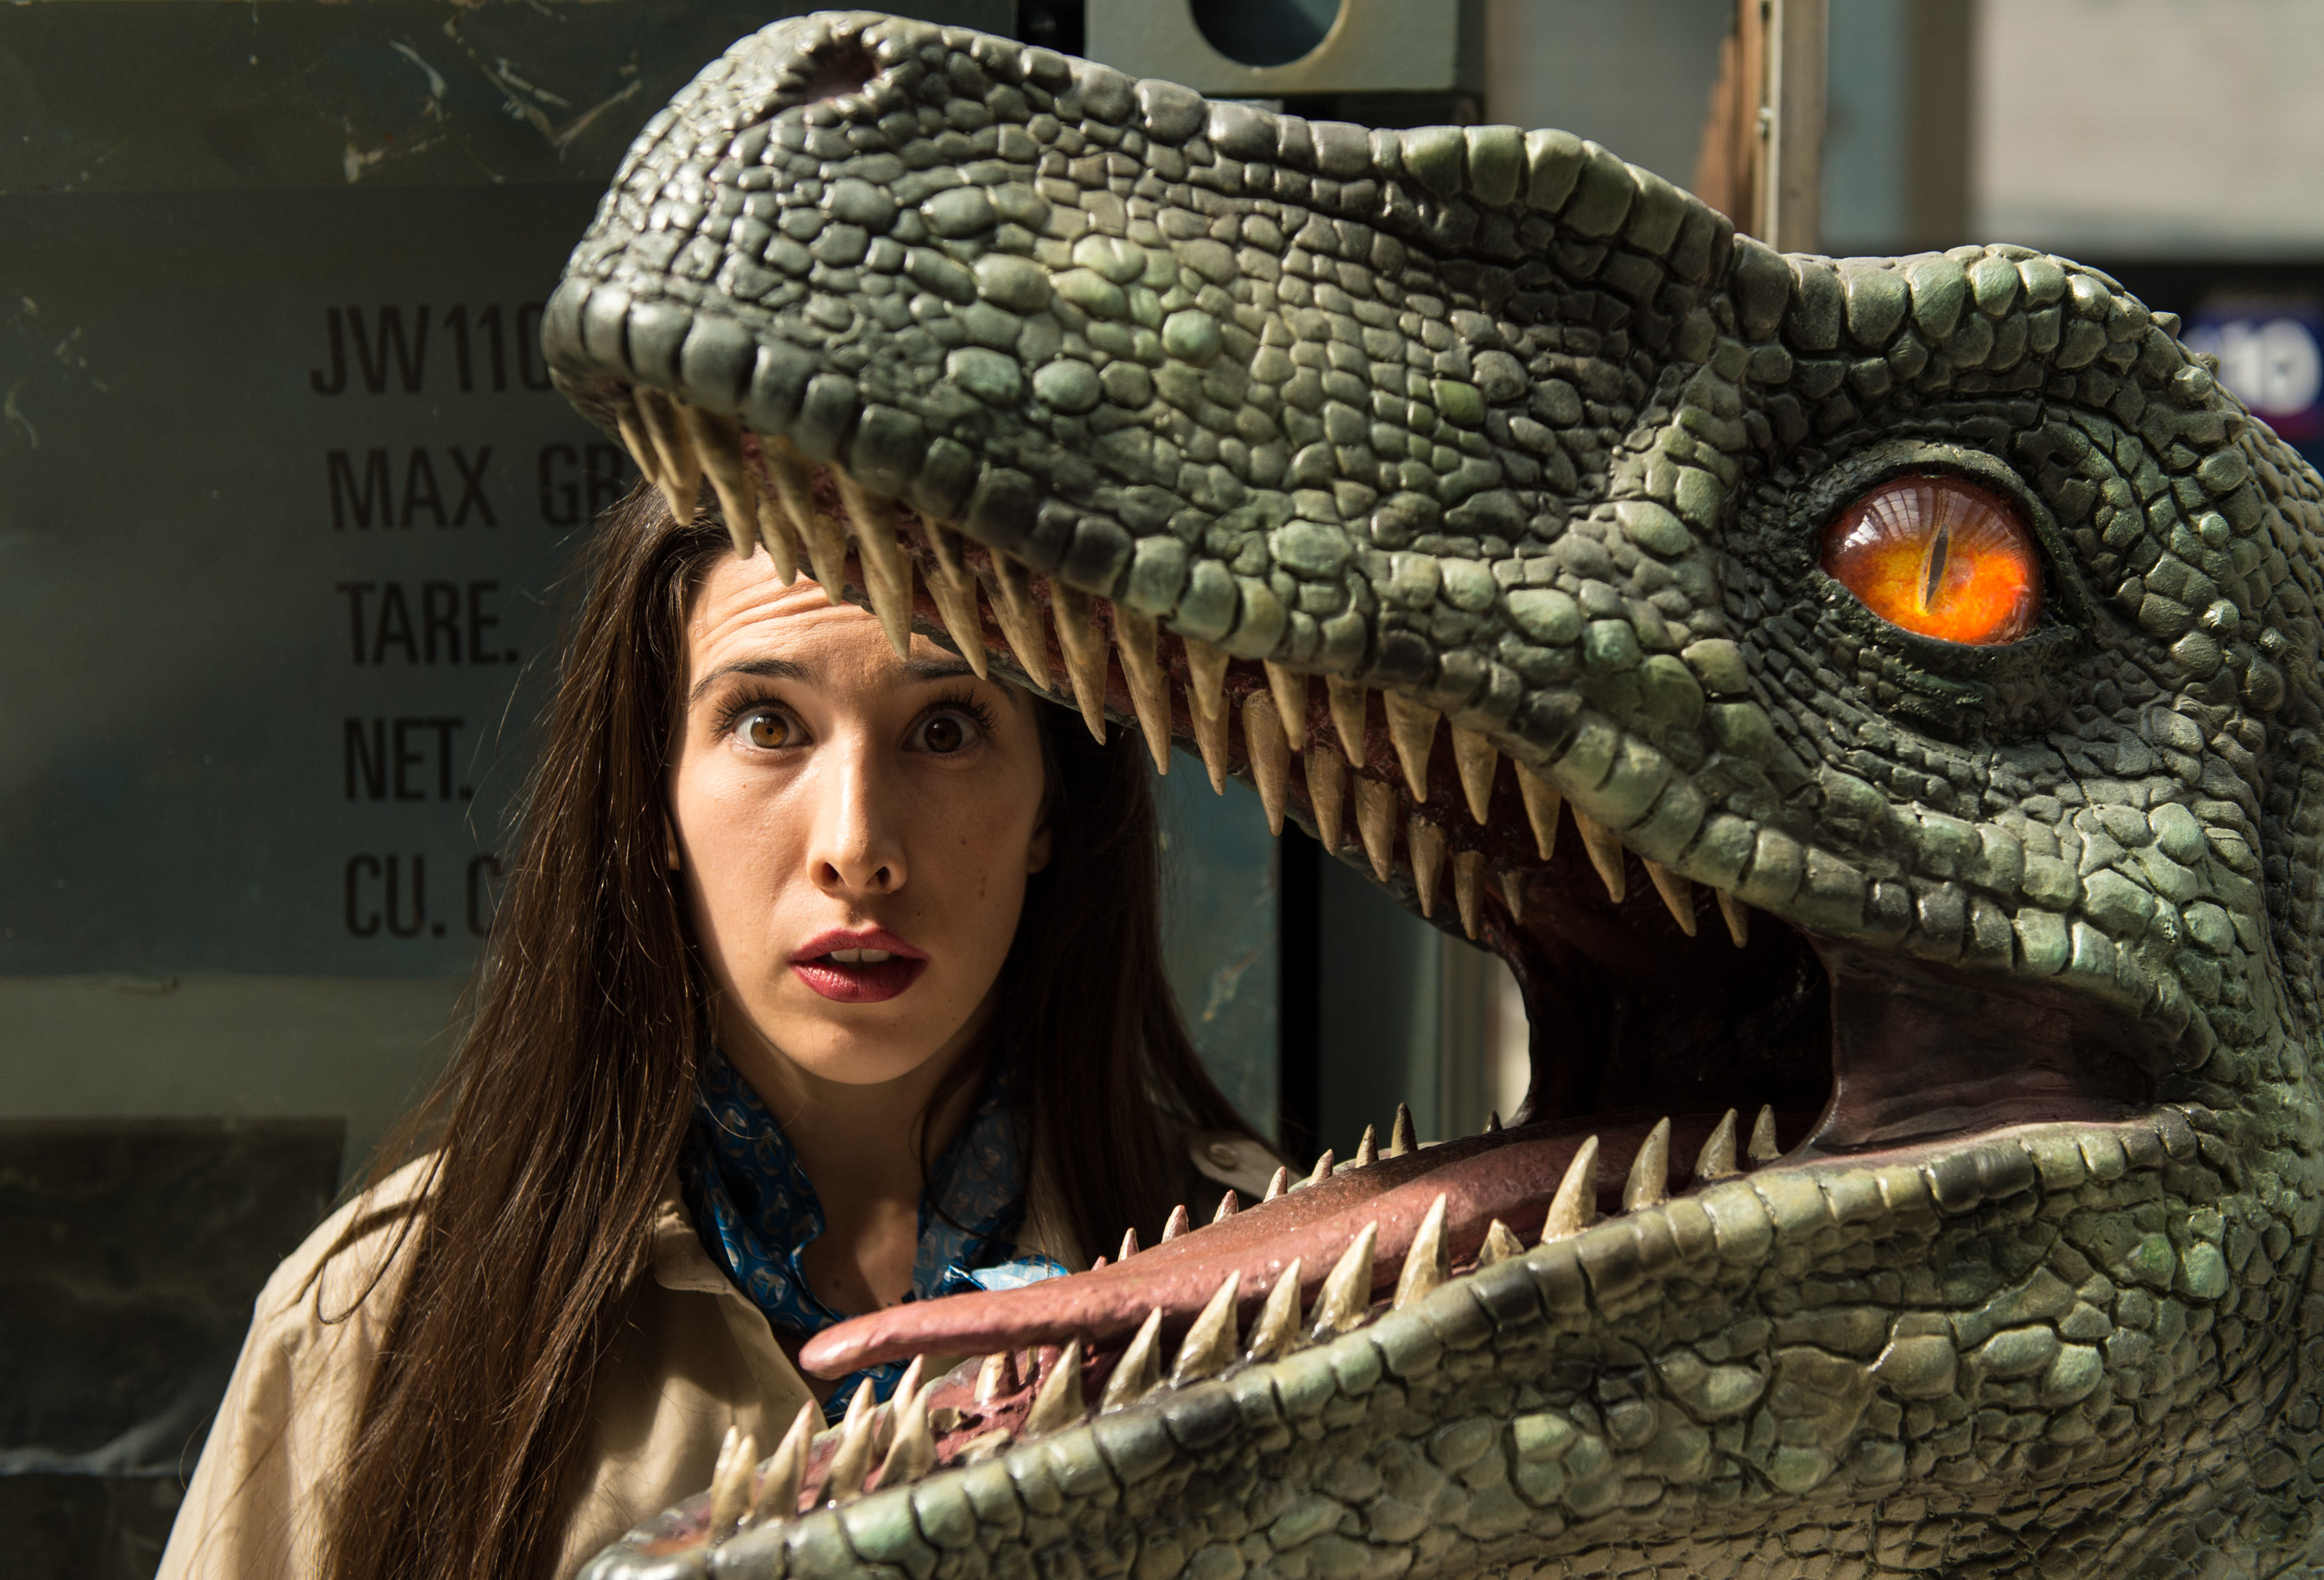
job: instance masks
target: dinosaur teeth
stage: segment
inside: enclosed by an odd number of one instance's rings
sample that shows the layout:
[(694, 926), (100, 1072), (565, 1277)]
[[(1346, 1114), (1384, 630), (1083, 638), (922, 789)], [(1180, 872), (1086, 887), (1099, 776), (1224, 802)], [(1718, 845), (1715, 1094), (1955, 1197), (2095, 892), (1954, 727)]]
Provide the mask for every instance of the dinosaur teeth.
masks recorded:
[(1182, 638), (1188, 674), (1186, 686), (1191, 711), (1198, 721), (1205, 718), (1224, 721), (1226, 711), (1223, 684), (1230, 655), (1199, 638)]
[(1268, 1184), (1262, 1202), (1271, 1202), (1285, 1194), (1290, 1187), (1289, 1169), (1286, 1166), (1278, 1166)]
[(968, 573), (948, 529), (937, 522), (923, 521), (923, 537), (929, 549), (930, 565), (923, 578), (954, 646), (980, 679), (990, 677), (974, 580)]
[(1196, 746), (1214, 793), (1223, 795), (1228, 765), (1229, 742), (1227, 716), (1222, 704), (1215, 713), (1205, 713), (1201, 705), (1197, 683), (1190, 680), (1188, 686), (1189, 708)]
[(634, 394), (645, 433), (660, 463), (655, 476), (674, 519), (682, 524), (693, 521), (702, 469), (679, 415), (680, 403), (659, 390), (640, 386)]
[(1162, 1230), (1159, 1243), (1166, 1244), (1187, 1232), (1190, 1226), (1190, 1217), (1183, 1202), (1174, 1208)]
[(1733, 1176), (1738, 1172), (1736, 1162), (1738, 1112), (1730, 1107), (1725, 1113), (1703, 1145), (1694, 1168), (1694, 1177), (1698, 1182), (1709, 1182)]
[(1280, 724), (1290, 750), (1296, 753), (1305, 750), (1308, 709), (1309, 686), (1306, 675), (1268, 660), (1263, 666), (1280, 719)]
[(1423, 918), (1433, 918), (1436, 890), (1446, 849), (1446, 839), (1442, 828), (1416, 813), (1406, 822), (1406, 845)]
[(1649, 1132), (1634, 1156), (1623, 1192), (1623, 1210), (1627, 1212), (1642, 1208), (1660, 1205), (1668, 1199), (1668, 1159), (1671, 1121), (1665, 1116)]
[(1194, 1321), (1183, 1343), (1170, 1379), (1175, 1387), (1218, 1374), (1234, 1361), (1239, 1341), (1236, 1329), (1235, 1305), (1240, 1273), (1229, 1272)]
[(1333, 1151), (1327, 1147), (1319, 1157), (1310, 1175), (1304, 1183), (1309, 1186), (1319, 1185), (1330, 1180), (1335, 1171), (1335, 1156)]
[(1549, 780), (1520, 761), (1515, 763), (1520, 793), (1536, 841), (1539, 858), (1545, 863), (1552, 859), (1557, 836), (1559, 814), (1563, 805), (1563, 795)]
[(996, 551), (990, 556), (991, 572), (989, 583), (995, 618), (1023, 673), (1041, 691), (1054, 694), (1047, 645), (1038, 608), (1030, 592), (1028, 574), (1022, 565), (1006, 555)]
[(1137, 1230), (1132, 1226), (1126, 1230), (1116, 1257), (1117, 1262), (1125, 1262), (1139, 1253), (1140, 1248)]
[(1262, 1362), (1274, 1359), (1287, 1352), (1296, 1340), (1300, 1323), (1299, 1291), (1303, 1261), (1296, 1258), (1281, 1272), (1269, 1291), (1250, 1332), (1247, 1352), (1250, 1359)]
[(814, 576), (832, 599), (836, 602), (844, 574), (844, 539), (834, 523), (816, 509), (807, 465), (788, 443), (779, 439), (761, 440), (761, 464), (771, 490), (788, 519)]
[(1141, 730), (1158, 775), (1167, 774), (1171, 750), (1167, 682), (1157, 657), (1157, 629), (1154, 620), (1117, 602), (1114, 606), (1113, 630), (1125, 682)]
[(1388, 785), (1358, 775), (1354, 782), (1359, 833), (1377, 878), (1386, 884), (1393, 869), (1395, 792)]
[(1272, 834), (1281, 836), (1287, 795), (1291, 748), (1283, 729), (1279, 709), (1270, 692), (1254, 689), (1246, 698), (1241, 711), (1246, 753)]
[(1313, 743), (1303, 755), (1312, 816), (1315, 822), (1318, 839), (1327, 851), (1337, 852), (1342, 842), (1347, 773), (1346, 763), (1340, 754), (1320, 741)]
[(1098, 1409), (1101, 1414), (1112, 1412), (1134, 1404), (1160, 1384), (1159, 1355), (1159, 1334), (1163, 1315), (1161, 1308), (1152, 1309), (1110, 1375)]
[(769, 491), (753, 486), (758, 538), (767, 548), (780, 582), (788, 587), (797, 581), (804, 558), (804, 546), (792, 522), (788, 508)]
[(1351, 767), (1360, 767), (1366, 762), (1365, 718), (1368, 691), (1360, 683), (1336, 676), (1326, 676), (1327, 703), (1344, 755)]
[(1591, 1134), (1577, 1151), (1554, 1196), (1540, 1238), (1544, 1243), (1572, 1236), (1589, 1226), (1596, 1218), (1596, 1165), (1600, 1138)]
[(1416, 803), (1425, 803), (1428, 798), (1428, 764), (1440, 716), (1435, 710), (1400, 693), (1388, 690), (1381, 694), (1391, 741)]
[(1623, 848), (1612, 831), (1575, 809), (1572, 815), (1585, 849), (1607, 889), (1610, 899), (1618, 905), (1626, 897), (1627, 886)]
[(1078, 1422), (1086, 1411), (1082, 1394), (1082, 1345), (1077, 1337), (1065, 1346), (1038, 1390), (1024, 1421), (1023, 1435), (1028, 1438), (1060, 1429)]
[(1748, 907), (1738, 897), (1724, 890), (1714, 890), (1714, 895), (1734, 946), (1739, 949), (1747, 945), (1748, 938)]
[(1498, 1108), (1489, 1111), (1488, 1118), (1479, 1134), (1488, 1135), (1500, 1134), (1504, 1128)]
[(841, 1439), (829, 1464), (822, 1495), (826, 1504), (843, 1502), (860, 1495), (872, 1462), (874, 1429), (874, 1392), (868, 1378), (858, 1383), (843, 1422)]
[(1105, 699), (1107, 671), (1106, 642), (1094, 626), (1089, 596), (1053, 580), (1051, 586), (1051, 610), (1069, 680), (1081, 716), (1093, 738), (1102, 745), (1106, 740)]
[(639, 403), (632, 393), (625, 390), (614, 399), (614, 413), (617, 430), (624, 446), (643, 478), (667, 496), (669, 491), (664, 485), (660, 456), (645, 427)]
[(1421, 1300), (1444, 1282), (1450, 1275), (1444, 1233), (1447, 1195), (1440, 1191), (1424, 1217), (1406, 1256), (1393, 1300), (1393, 1309), (1402, 1309)]
[(1360, 1169), (1370, 1167), (1378, 1161), (1376, 1125), (1367, 1125), (1351, 1167)]
[(1403, 1156), (1416, 1150), (1417, 1146), (1414, 1125), (1408, 1105), (1399, 1102), (1392, 1126), (1390, 1144), (1385, 1155), (1390, 1157)]
[(755, 487), (743, 459), (739, 428), (727, 419), (689, 405), (680, 405), (679, 413), (718, 500), (738, 558), (749, 558), (756, 547), (758, 510)]
[(1309, 1326), (1318, 1342), (1361, 1325), (1370, 1307), (1379, 1227), (1377, 1222), (1368, 1225), (1347, 1248), (1323, 1283)]
[(981, 1405), (989, 1405), (1010, 1391), (1012, 1382), (1010, 1356), (1004, 1351), (986, 1355), (980, 1365), (974, 1395), (976, 1402)]
[(752, 1475), (757, 1458), (755, 1438), (735, 1426), (729, 1427), (716, 1457), (712, 1479), (707, 1539), (714, 1544), (724, 1539), (739, 1527), (750, 1502)]
[(1771, 1106), (1763, 1105), (1755, 1121), (1745, 1155), (1754, 1166), (1759, 1166), (1773, 1162), (1781, 1155), (1775, 1130), (1775, 1118)]
[(1475, 822), (1481, 826), (1488, 823), (1489, 804), (1499, 760), (1498, 749), (1487, 735), (1454, 725), (1450, 731), (1452, 751), (1466, 800)]
[(1697, 935), (1697, 924), (1692, 886), (1690, 880), (1671, 871), (1660, 864), (1642, 859), (1642, 863), (1652, 883), (1683, 934), (1691, 939)]
[(1524, 897), (1527, 880), (1525, 874), (1516, 868), (1503, 869), (1499, 875), (1499, 881), (1504, 898), (1513, 921), (1521, 923), (1524, 919)]
[(1212, 1221), (1213, 1224), (1220, 1223), (1235, 1215), (1240, 1209), (1239, 1193), (1230, 1189), (1222, 1196)]
[(895, 1435), (880, 1468), (877, 1484), (882, 1489), (906, 1484), (925, 1475), (936, 1463), (937, 1450), (928, 1418), (927, 1388), (910, 1372), (899, 1384), (891, 1409)]
[(1480, 915), (1480, 886), (1487, 862), (1481, 851), (1463, 850), (1455, 853), (1452, 859), (1456, 905), (1466, 934), (1472, 942), (1479, 936)]
[(1477, 1265), (1480, 1268), (1489, 1266), (1500, 1261), (1522, 1254), (1525, 1249), (1521, 1241), (1499, 1218), (1491, 1221), (1478, 1255)]
[(866, 594), (898, 657), (908, 657), (912, 608), (911, 563), (900, 545), (895, 502), (863, 487), (845, 473), (834, 468), (834, 476), (844, 510), (854, 528)]
[(815, 1423), (820, 1417), (820, 1410), (812, 1402), (803, 1403), (768, 1465), (746, 1520), (753, 1527), (773, 1520), (793, 1518), (798, 1511), (798, 1503), (808, 1460)]

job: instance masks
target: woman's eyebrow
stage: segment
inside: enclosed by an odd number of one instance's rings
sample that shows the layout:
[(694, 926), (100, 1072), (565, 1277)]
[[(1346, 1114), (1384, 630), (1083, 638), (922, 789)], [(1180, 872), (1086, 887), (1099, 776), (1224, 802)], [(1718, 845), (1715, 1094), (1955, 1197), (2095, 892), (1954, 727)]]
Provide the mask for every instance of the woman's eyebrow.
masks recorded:
[(760, 657), (740, 661), (721, 666), (703, 677), (692, 689), (688, 696), (689, 706), (697, 702), (710, 688), (727, 676), (740, 675), (806, 682), (812, 678), (807, 667), (794, 661), (773, 657)]
[(903, 666), (904, 677), (909, 681), (925, 683), (974, 675), (973, 669), (962, 659), (915, 659), (908, 661)]

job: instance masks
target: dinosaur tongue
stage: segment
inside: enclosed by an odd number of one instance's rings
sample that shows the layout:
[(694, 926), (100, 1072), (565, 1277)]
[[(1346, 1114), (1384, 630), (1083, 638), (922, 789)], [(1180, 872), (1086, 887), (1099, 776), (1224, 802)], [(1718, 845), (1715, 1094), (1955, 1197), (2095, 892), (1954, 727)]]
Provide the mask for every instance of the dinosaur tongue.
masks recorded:
[[(1296, 1260), (1305, 1302), (1366, 1227), (1378, 1225), (1372, 1284), (1375, 1296), (1392, 1290), (1417, 1230), (1439, 1194), (1445, 1198), (1444, 1243), (1453, 1266), (1473, 1259), (1498, 1218), (1530, 1244), (1587, 1135), (1579, 1128), (1546, 1123), (1432, 1147), (1341, 1173), (1093, 1272), (1020, 1288), (902, 1305), (836, 1325), (813, 1338), (801, 1352), (800, 1364), (813, 1373), (834, 1378), (867, 1364), (920, 1355), (962, 1356), (1080, 1340), (1090, 1348), (1126, 1337), (1157, 1308), (1172, 1331), (1186, 1327), (1231, 1272), (1240, 1276), (1238, 1301), (1247, 1318)], [(1588, 1121), (1599, 1143), (1594, 1195), (1600, 1210), (1618, 1210), (1627, 1175), (1655, 1120), (1640, 1116)], [(1682, 1181), (1717, 1120), (1706, 1116), (1674, 1120), (1667, 1153)]]

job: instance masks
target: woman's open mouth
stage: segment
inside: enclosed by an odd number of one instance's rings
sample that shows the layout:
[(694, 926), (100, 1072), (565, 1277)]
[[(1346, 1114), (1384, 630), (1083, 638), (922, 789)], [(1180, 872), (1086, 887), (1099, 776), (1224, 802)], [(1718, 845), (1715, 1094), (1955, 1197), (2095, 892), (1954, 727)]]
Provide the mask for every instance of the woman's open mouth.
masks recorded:
[(812, 939), (794, 954), (789, 966), (796, 976), (818, 996), (839, 1003), (876, 1003), (897, 997), (914, 983), (928, 963), (928, 955), (882, 928), (862, 932), (833, 931)]

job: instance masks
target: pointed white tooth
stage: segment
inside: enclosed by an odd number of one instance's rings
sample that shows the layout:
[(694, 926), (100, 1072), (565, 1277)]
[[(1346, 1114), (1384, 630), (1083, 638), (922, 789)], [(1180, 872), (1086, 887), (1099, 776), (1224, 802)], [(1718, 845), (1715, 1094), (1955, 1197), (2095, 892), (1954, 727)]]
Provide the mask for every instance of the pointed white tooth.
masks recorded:
[(1481, 917), (1481, 885), (1488, 860), (1481, 851), (1463, 850), (1455, 853), (1452, 859), (1456, 905), (1467, 936), (1473, 941), (1478, 937)]
[(1171, 755), (1170, 714), (1167, 679), (1157, 659), (1157, 628), (1155, 620), (1117, 602), (1113, 607), (1113, 630), (1124, 678), (1141, 731), (1158, 775), (1167, 775)]
[(1585, 849), (1614, 903), (1620, 904), (1626, 896), (1627, 882), (1624, 849), (1612, 831), (1574, 809), (1572, 815)]
[(1623, 1210), (1627, 1212), (1664, 1203), (1668, 1198), (1667, 1184), (1671, 1121), (1665, 1116), (1651, 1129), (1636, 1153), (1623, 1190)]
[(974, 1396), (979, 1405), (986, 1405), (1011, 1392), (1015, 1384), (1010, 1355), (1004, 1351), (986, 1355), (980, 1365)]
[(925, 1475), (936, 1463), (937, 1450), (928, 1418), (926, 1386), (908, 1373), (908, 1389), (900, 1382), (890, 1410), (894, 1422), (893, 1438), (880, 1469), (878, 1485), (882, 1490), (907, 1484)]
[(1086, 1413), (1082, 1384), (1082, 1346), (1078, 1337), (1066, 1345), (1037, 1393), (1025, 1421), (1022, 1436), (1029, 1438), (1075, 1425)]
[(1488, 1135), (1500, 1134), (1503, 1129), (1503, 1125), (1497, 1108), (1489, 1112), (1489, 1116), (1480, 1134)]
[(1367, 1316), (1372, 1297), (1373, 1266), (1379, 1230), (1377, 1222), (1368, 1225), (1347, 1248), (1323, 1282), (1317, 1298), (1311, 1325), (1314, 1337), (1319, 1340), (1360, 1326)]
[(1692, 882), (1658, 863), (1642, 859), (1642, 863), (1651, 881), (1683, 934), (1691, 938), (1697, 934), (1697, 923)]
[(1277, 1276), (1250, 1331), (1247, 1353), (1253, 1361), (1273, 1360), (1286, 1353), (1297, 1338), (1301, 1318), (1299, 1291), (1303, 1261), (1295, 1258)]
[(1270, 1180), (1263, 1201), (1272, 1201), (1284, 1195), (1289, 1188), (1290, 1177), (1287, 1166), (1279, 1166)]
[(841, 1440), (830, 1463), (822, 1494), (825, 1504), (847, 1502), (860, 1495), (872, 1464), (875, 1408), (874, 1391), (867, 1378), (856, 1388), (843, 1422)]
[(1167, 1244), (1179, 1236), (1187, 1232), (1190, 1226), (1190, 1217), (1185, 1206), (1181, 1204), (1175, 1207), (1161, 1233), (1160, 1243)]
[(1455, 725), (1450, 730), (1453, 756), (1468, 806), (1476, 823), (1485, 825), (1489, 820), (1489, 811), (1499, 758), (1498, 749), (1487, 735)]
[(1360, 767), (1367, 761), (1366, 717), (1368, 690), (1360, 682), (1326, 675), (1328, 706), (1343, 755), (1351, 767)]
[(930, 564), (924, 578), (941, 619), (957, 650), (981, 679), (990, 675), (975, 579), (966, 568), (956, 537), (942, 524), (925, 520), (921, 521), (922, 537), (928, 549)]
[(1545, 1243), (1577, 1235), (1596, 1220), (1598, 1136), (1592, 1135), (1586, 1139), (1570, 1163), (1553, 1199), (1540, 1239)]
[(1309, 693), (1308, 676), (1268, 659), (1263, 666), (1275, 701), (1283, 731), (1291, 751), (1296, 753), (1304, 751), (1305, 745)]
[(1519, 923), (1523, 923), (1527, 875), (1517, 868), (1501, 869), (1499, 875), (1500, 887), (1512, 921)]
[(814, 1431), (821, 1414), (819, 1408), (811, 1402), (803, 1404), (767, 1466), (748, 1516), (748, 1523), (754, 1527), (773, 1520), (795, 1518), (797, 1514)]
[(1222, 795), (1229, 766), (1229, 732), (1227, 713), (1222, 698), (1218, 712), (1206, 714), (1203, 710), (1195, 684), (1190, 682), (1187, 690), (1192, 730), (1211, 785), (1215, 794)]
[(1186, 687), (1192, 713), (1198, 721), (1204, 719), (1224, 721), (1226, 714), (1226, 701), (1222, 687), (1230, 656), (1210, 643), (1193, 638), (1183, 638), (1188, 673)]
[(1733, 1176), (1739, 1171), (1737, 1166), (1738, 1113), (1730, 1107), (1726, 1111), (1701, 1150), (1693, 1172), (1695, 1182), (1705, 1183)]
[(868, 599), (899, 658), (908, 657), (913, 602), (910, 562), (901, 547), (898, 512), (892, 500), (866, 489), (845, 473), (834, 469), (834, 476), (844, 507), (853, 528)]
[(712, 1478), (707, 1539), (713, 1544), (722, 1541), (738, 1527), (751, 1502), (752, 1482), (757, 1458), (755, 1438), (730, 1425), (717, 1456)]
[(1327, 1147), (1319, 1157), (1310, 1175), (1305, 1182), (1308, 1186), (1319, 1185), (1330, 1180), (1335, 1171), (1336, 1163), (1334, 1153)]
[(1326, 851), (1336, 852), (1342, 843), (1347, 776), (1347, 767), (1341, 756), (1329, 746), (1316, 740), (1303, 753), (1311, 812), (1316, 824), (1317, 837)]
[(1521, 795), (1536, 841), (1539, 858), (1545, 863), (1552, 859), (1557, 836), (1559, 813), (1563, 805), (1563, 795), (1546, 777), (1519, 760), (1514, 762)]
[(623, 445), (644, 480), (668, 497), (673, 491), (664, 482), (661, 458), (645, 426), (640, 403), (632, 393), (625, 391), (616, 399), (614, 409), (617, 427)]
[(1392, 787), (1383, 782), (1359, 776), (1354, 782), (1358, 827), (1362, 842), (1377, 878), (1384, 884), (1388, 881), (1394, 868), (1394, 821), (1397, 800)]
[(1451, 1276), (1443, 1232), (1448, 1196), (1440, 1191), (1424, 1217), (1403, 1263), (1393, 1301), (1393, 1309), (1400, 1309), (1424, 1300)]
[(1781, 1153), (1776, 1134), (1775, 1117), (1771, 1106), (1763, 1106), (1756, 1119), (1747, 1149), (1746, 1156), (1754, 1166), (1761, 1166), (1777, 1161)]
[(1427, 802), (1429, 760), (1440, 716), (1437, 711), (1397, 691), (1381, 693), (1387, 722), (1394, 749), (1416, 803)]
[(1376, 1127), (1367, 1124), (1351, 1167), (1360, 1169), (1372, 1165), (1378, 1159)]
[(1105, 703), (1108, 675), (1106, 646), (1093, 620), (1089, 596), (1052, 579), (1051, 585), (1051, 609), (1068, 677), (1083, 720), (1094, 739), (1102, 745), (1106, 739)]
[(1255, 689), (1247, 695), (1242, 707), (1243, 735), (1248, 760), (1272, 834), (1281, 835), (1287, 796), (1290, 746), (1284, 735), (1277, 707), (1270, 692)]
[(785, 439), (768, 437), (761, 439), (761, 464), (770, 485), (800, 543), (812, 574), (835, 603), (839, 600), (844, 578), (845, 535), (838, 524), (815, 506), (809, 468)]
[(1026, 568), (1000, 550), (990, 552), (990, 575), (986, 582), (995, 619), (1026, 676), (1041, 691), (1054, 694), (1047, 638), (1037, 600), (1033, 598)]
[(1423, 917), (1432, 917), (1446, 847), (1446, 838), (1440, 826), (1416, 813), (1406, 822), (1406, 846)]
[(1125, 1262), (1139, 1253), (1140, 1247), (1136, 1228), (1132, 1226), (1126, 1230), (1116, 1256), (1116, 1262)]
[(1477, 1259), (1477, 1266), (1481, 1269), (1514, 1256), (1521, 1255), (1525, 1250), (1522, 1242), (1499, 1218), (1491, 1221)]
[(758, 540), (766, 546), (780, 583), (788, 587), (795, 583), (805, 562), (805, 549), (786, 509), (770, 492), (753, 482)]
[(1399, 1102), (1392, 1125), (1390, 1144), (1385, 1155), (1392, 1158), (1405, 1155), (1417, 1150), (1416, 1132), (1408, 1105)]
[(1748, 941), (1749, 907), (1737, 896), (1723, 889), (1714, 889), (1714, 896), (1734, 946), (1739, 949), (1746, 946)]
[(1222, 1196), (1212, 1221), (1213, 1224), (1220, 1223), (1235, 1215), (1240, 1209), (1239, 1193), (1230, 1189)]
[(1182, 1344), (1171, 1376), (1174, 1386), (1184, 1385), (1221, 1373), (1234, 1361), (1240, 1344), (1236, 1322), (1236, 1300), (1240, 1276), (1239, 1272), (1229, 1272), (1198, 1315)]
[(635, 393), (646, 432), (660, 459), (659, 483), (673, 517), (682, 524), (690, 523), (696, 514), (698, 488), (702, 468), (679, 415), (680, 402), (659, 390), (641, 387)]
[(1126, 1408), (1150, 1393), (1160, 1382), (1159, 1334), (1163, 1313), (1158, 1306), (1151, 1310), (1112, 1371), (1100, 1401), (1099, 1411), (1102, 1415)]
[(695, 450), (718, 499), (738, 558), (749, 558), (756, 547), (758, 510), (755, 485), (742, 456), (739, 427), (725, 418), (687, 405), (679, 410)]

